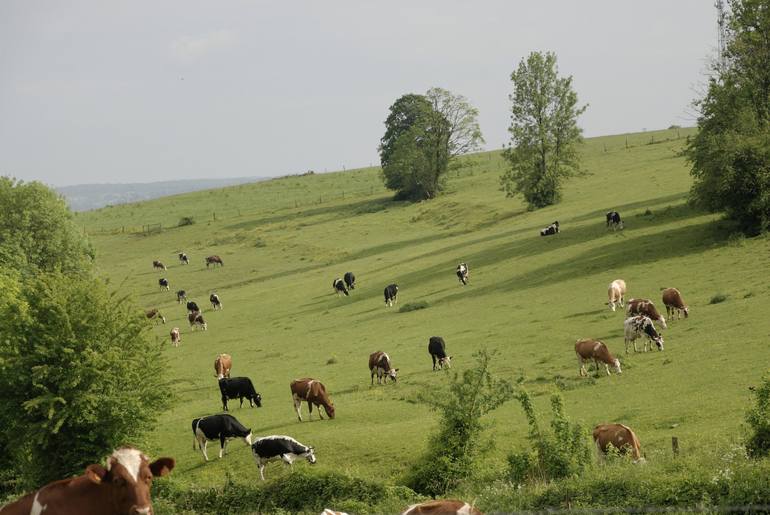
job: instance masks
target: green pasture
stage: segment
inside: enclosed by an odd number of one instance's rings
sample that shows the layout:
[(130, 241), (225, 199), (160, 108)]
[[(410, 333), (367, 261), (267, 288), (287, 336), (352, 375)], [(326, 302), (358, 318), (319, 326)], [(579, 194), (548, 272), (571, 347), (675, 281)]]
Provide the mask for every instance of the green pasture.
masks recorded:
[[(474, 351), (485, 347), (497, 353), (494, 372), (513, 381), (521, 377), (545, 414), (549, 392), (560, 388), (570, 417), (589, 426), (613, 420), (635, 428), (649, 461), (670, 452), (670, 438), (677, 435), (684, 454), (692, 455), (739, 437), (750, 386), (767, 370), (770, 290), (762, 275), (770, 260), (770, 243), (766, 238), (745, 239), (735, 236), (717, 216), (692, 210), (686, 203), (691, 178), (680, 151), (692, 130), (682, 129), (588, 139), (584, 146), (584, 175), (567, 181), (561, 204), (529, 213), (518, 199), (506, 199), (498, 187), (503, 163), (499, 151), (471, 156), (449, 174), (447, 193), (434, 201), (411, 204), (391, 201), (375, 169), (283, 178), (257, 184), (200, 192), (80, 214), (75, 219), (89, 233), (98, 253), (98, 267), (116, 289), (131, 293), (142, 308), (160, 307), (169, 323), (152, 328), (168, 359), (167, 380), (177, 399), (143, 445), (152, 455), (169, 455), (178, 459), (173, 481), (191, 485), (220, 486), (228, 475), (243, 481), (260, 481), (256, 466), (243, 442), (232, 442), (226, 459), (218, 460), (218, 442), (209, 445), (210, 464), (192, 446), (191, 419), (222, 410), (212, 362), (219, 352), (233, 355), (233, 376), (250, 376), (263, 398), (263, 408), (240, 408), (235, 400), (229, 410), (257, 435), (287, 434), (316, 447), (317, 469), (341, 471), (365, 478), (394, 483), (422, 451), (438, 417), (416, 398), (421, 394), (440, 395), (448, 373), (432, 371), (426, 343), (431, 335), (444, 336), (455, 370), (471, 365)], [(616, 277), (627, 280), (629, 297), (652, 298), (663, 311), (659, 294), (664, 287), (677, 286), (692, 309), (690, 319), (671, 322), (664, 334), (666, 351), (623, 355), (623, 314), (607, 309), (606, 287)], [(489, 416), (488, 436), (494, 437), (497, 449), (488, 456), (487, 470), (503, 470), (506, 452), (526, 445), (527, 426), (519, 405), (513, 400)], [(325, 383), (337, 408), (336, 420), (297, 422), (288, 382), (308, 375)], [(622, 361), (623, 375), (580, 378), (572, 345), (580, 337), (600, 338)], [(367, 356), (377, 350), (387, 351), (400, 371), (398, 384), (370, 386)], [(176, 303), (174, 291), (181, 288), (204, 309), (208, 332), (190, 331), (184, 306)], [(358, 275), (357, 287), (347, 299), (333, 294), (331, 282), (349, 270)], [(624, 231), (607, 231), (604, 216), (609, 209), (618, 209), (627, 224)], [(381, 292), (392, 281), (400, 287), (397, 307), (386, 309)], [(470, 285), (462, 287), (453, 272), (461, 260), (470, 264)], [(558, 219), (563, 233), (542, 239), (539, 229)], [(211, 291), (219, 293), (225, 309), (212, 313), (207, 299)], [(168, 333), (176, 325), (183, 331), (181, 347), (170, 347)], [(204, 256), (220, 254), (225, 267), (205, 269)], [(161, 223), (164, 229), (160, 234), (142, 235), (142, 225)], [(425, 301), (428, 308), (400, 313), (401, 305)], [(266, 470), (268, 480), (287, 473), (278, 463)], [(166, 272), (153, 271), (152, 260), (160, 259), (170, 267)], [(195, 217), (194, 226), (174, 227), (183, 216)], [(167, 277), (172, 291), (160, 291), (157, 279)], [(186, 251), (192, 264), (180, 265), (175, 255)], [(725, 302), (709, 304), (718, 292), (727, 296)]]

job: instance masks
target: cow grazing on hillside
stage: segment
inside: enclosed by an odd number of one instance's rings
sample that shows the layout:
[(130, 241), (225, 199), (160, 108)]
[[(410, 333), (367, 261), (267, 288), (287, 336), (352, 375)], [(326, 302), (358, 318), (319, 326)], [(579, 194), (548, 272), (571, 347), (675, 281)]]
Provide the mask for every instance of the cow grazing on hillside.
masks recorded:
[(346, 272), (343, 277), (346, 286), (347, 286), (348, 290), (352, 290), (355, 289), (355, 283), (356, 279), (355, 275), (351, 272)]
[(467, 284), (469, 277), (469, 266), (465, 263), (461, 263), (457, 266), (456, 273), (459, 280), (463, 285)]
[(153, 478), (167, 475), (175, 468), (175, 459), (167, 457), (160, 458), (152, 462), (140, 450), (130, 447), (122, 447), (115, 450), (107, 459), (105, 465), (93, 464), (87, 466), (83, 475), (52, 482), (0, 508), (0, 515), (60, 515), (153, 514), (150, 492)]
[(223, 267), (223, 262), (221, 258), (217, 255), (213, 255), (205, 258), (207, 269), (210, 265), (214, 265), (218, 264)]
[(145, 312), (146, 316), (146, 318), (150, 319), (154, 319), (156, 322), (160, 321), (164, 324), (166, 323), (166, 319), (160, 312), (157, 308), (153, 308), (153, 309), (148, 310)]
[(653, 302), (648, 299), (630, 299), (627, 304), (627, 313), (629, 316), (638, 315), (644, 315), (650, 318), (651, 320), (659, 322), (662, 328), (667, 329), (666, 319), (658, 312)]
[(186, 306), (188, 313), (199, 312), (200, 312), (200, 310), (197, 304), (193, 301), (187, 301)]
[(483, 515), (482, 512), (473, 506), (463, 501), (454, 499), (439, 499), (411, 505), (400, 515)]
[(207, 324), (204, 319), (200, 312), (196, 311), (188, 314), (188, 321), (192, 331), (197, 327), (205, 331), (207, 330)]
[(311, 419), (313, 405), (316, 406), (320, 418), (323, 419), (320, 409), (322, 405), (327, 415), (332, 420), (335, 416), (335, 408), (328, 394), (324, 385), (319, 381), (310, 378), (294, 379), (290, 384), (294, 406), (300, 422), (302, 421), (300, 410), (302, 402), (306, 401), (308, 405), (309, 417)]
[(593, 431), (593, 439), (599, 452), (602, 457), (608, 452), (610, 445), (622, 453), (630, 452), (635, 463), (644, 461), (641, 455), (641, 449), (639, 440), (633, 431), (629, 427), (622, 424), (602, 424), (596, 426)]
[(220, 299), (216, 293), (212, 293), (210, 296), (210, 302), (214, 310), (220, 309), (220, 311), (223, 307), (222, 303)]
[(611, 227), (615, 230), (624, 228), (624, 225), (621, 219), (620, 214), (616, 211), (610, 211), (606, 213), (606, 224), (607, 228)]
[(369, 358), (369, 366), (371, 378), (371, 384), (373, 384), (373, 379), (376, 373), (378, 380), (378, 384), (382, 384), (383, 378), (386, 384), (389, 376), (395, 383), (397, 380), (397, 373), (399, 369), (393, 369), (391, 363), (389, 355), (382, 351), (378, 351), (371, 354)]
[(553, 235), (559, 233), (559, 223), (558, 221), (554, 221), (554, 222), (541, 230), (540, 233), (541, 236)]
[(395, 284), (389, 284), (384, 290), (384, 297), (386, 306), (393, 306), (393, 304), (397, 302), (398, 286)]
[(167, 268), (161, 261), (155, 260), (153, 262), (153, 269), (166, 270), (167, 270)]
[(293, 466), (293, 462), (300, 458), (305, 458), (311, 464), (315, 464), (316, 460), (313, 447), (307, 446), (288, 436), (282, 435), (273, 435), (257, 439), (251, 446), (253, 454), (259, 468), (261, 480), (265, 481), (264, 472), (265, 466), (269, 461), (280, 460), (289, 466)]
[(189, 260), (187, 255), (185, 254), (187, 253), (180, 252), (178, 255), (179, 260), (181, 263), (186, 265), (189, 264)]
[(176, 293), (178, 303), (181, 304), (182, 302), (187, 300), (186, 294), (186, 290), (178, 290)]
[(344, 294), (345, 296), (349, 296), (348, 290), (343, 280), (339, 278), (335, 278), (332, 285), (333, 291), (337, 294), (338, 298), (340, 294)]
[(613, 313), (616, 309), (616, 305), (620, 305), (620, 307), (624, 307), (624, 302), (626, 291), (626, 284), (624, 280), (620, 279), (616, 279), (609, 284), (608, 291), (608, 304)]
[(244, 398), (248, 399), (250, 407), (261, 407), (261, 395), (255, 391), (252, 381), (247, 377), (225, 378), (219, 379), (219, 385), (223, 407), (223, 411), (228, 411), (228, 400), (233, 399), (239, 399), (241, 409), (242, 407)]
[(579, 376), (586, 376), (587, 374), (585, 363), (591, 360), (595, 363), (597, 377), (599, 374), (599, 362), (604, 363), (607, 375), (610, 375), (609, 365), (612, 365), (618, 374), (622, 373), (620, 361), (613, 356), (605, 344), (601, 341), (590, 339), (578, 339), (575, 344), (575, 350), (579, 365)]
[(446, 354), (445, 343), (442, 337), (436, 336), (429, 337), (428, 350), (433, 362), (433, 368), (434, 372), (437, 368), (443, 369), (446, 364), (446, 368), (451, 368), (451, 361), (452, 357)]
[(219, 457), (222, 458), (225, 452), (228, 439), (235, 438), (242, 438), (248, 446), (252, 444), (252, 432), (231, 415), (227, 414), (218, 414), (199, 418), (193, 419), (192, 424), (192, 430), (194, 435), (193, 450), (195, 450), (195, 445), (197, 441), (206, 461), (209, 461), (206, 450), (208, 441), (218, 439), (220, 442), (220, 450)]
[(159, 286), (161, 290), (165, 289), (167, 292), (170, 289), (168, 280), (164, 278), (160, 278), (158, 281)]
[(651, 342), (655, 342), (660, 351), (664, 350), (664, 341), (662, 336), (656, 330), (652, 321), (649, 317), (642, 315), (627, 318), (624, 322), (625, 350), (627, 354), (629, 343), (633, 343), (634, 351), (637, 352), (636, 339), (646, 335), (644, 350), (646, 352)]
[(174, 327), (170, 332), (171, 342), (173, 346), (178, 347), (181, 341), (181, 335), (180, 331), (178, 327)]
[(230, 378), (230, 374), (232, 365), (232, 359), (230, 355), (225, 353), (217, 355), (215, 359), (214, 366), (217, 379)]
[(662, 298), (663, 304), (666, 306), (667, 314), (671, 320), (676, 315), (677, 319), (681, 317), (681, 313), (683, 313), (686, 319), (689, 315), (689, 308), (684, 302), (680, 292), (675, 288), (666, 288), (662, 294)]

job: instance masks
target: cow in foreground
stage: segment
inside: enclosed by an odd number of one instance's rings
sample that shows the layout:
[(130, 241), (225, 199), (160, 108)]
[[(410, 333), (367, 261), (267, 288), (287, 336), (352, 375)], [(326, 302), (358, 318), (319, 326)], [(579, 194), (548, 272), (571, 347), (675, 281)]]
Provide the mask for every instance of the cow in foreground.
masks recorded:
[(666, 306), (667, 314), (671, 320), (675, 314), (678, 320), (681, 316), (681, 312), (686, 319), (689, 315), (689, 308), (684, 302), (678, 289), (674, 288), (666, 288), (662, 294), (662, 298), (663, 304)]
[(310, 378), (294, 379), (290, 384), (294, 405), (299, 421), (302, 422), (301, 413), (301, 405), (304, 400), (308, 405), (308, 417), (311, 418), (313, 405), (315, 405), (317, 409), (319, 417), (323, 419), (320, 409), (321, 405), (330, 419), (335, 418), (335, 408), (328, 394), (324, 385), (319, 381)]
[(177, 300), (178, 304), (180, 304), (184, 301), (187, 301), (186, 292), (185, 290), (179, 290), (176, 292)]
[(473, 506), (463, 501), (454, 499), (439, 499), (411, 505), (400, 515), (482, 515), (482, 512)]
[(620, 279), (616, 279), (609, 284), (608, 291), (608, 304), (613, 313), (616, 309), (616, 304), (623, 308), (626, 291), (626, 284), (624, 280)]
[(616, 211), (610, 211), (606, 213), (606, 224), (607, 228), (612, 227), (613, 230), (622, 229), (625, 227), (621, 219), (620, 214)]
[(461, 263), (457, 266), (456, 273), (459, 280), (463, 285), (467, 284), (469, 277), (469, 269), (467, 263)]
[(218, 310), (217, 309), (221, 310), (223, 307), (222, 303), (220, 299), (216, 293), (212, 293), (210, 296), (210, 302), (214, 310)]
[(166, 270), (167, 270), (167, 268), (161, 261), (155, 260), (153, 262), (153, 269)]
[(240, 399), (240, 408), (242, 408), (244, 398), (248, 399), (250, 407), (261, 407), (261, 395), (255, 391), (252, 381), (247, 377), (225, 378), (219, 379), (219, 385), (223, 407), (223, 411), (228, 411), (228, 400), (233, 399)]
[(540, 231), (540, 235), (543, 236), (553, 235), (559, 233), (559, 223), (558, 221), (554, 221), (553, 223), (544, 228)]
[(371, 384), (373, 384), (373, 380), (376, 373), (378, 380), (378, 384), (382, 384), (383, 378), (386, 384), (389, 376), (395, 383), (397, 380), (397, 373), (399, 369), (393, 369), (391, 363), (389, 355), (382, 351), (378, 351), (371, 354), (369, 358), (369, 366), (371, 378)]
[(168, 280), (164, 278), (160, 278), (158, 281), (159, 286), (161, 290), (165, 289), (167, 292), (170, 289)]
[(176, 467), (174, 458), (164, 457), (150, 462), (148, 457), (139, 450), (131, 447), (122, 447), (115, 450), (107, 459), (105, 465), (93, 464), (87, 466), (83, 475), (53, 482), (15, 501), (0, 508), (1, 515), (89, 515), (122, 514), (134, 515), (143, 514), (152, 515), (153, 510), (150, 492), (153, 478), (167, 475)]
[(187, 253), (180, 252), (178, 255), (179, 260), (181, 263), (186, 265), (189, 264), (189, 260), (187, 255), (185, 254)]
[(188, 313), (199, 312), (200, 312), (200, 310), (196, 302), (192, 301), (187, 301), (186, 306)]
[(194, 435), (193, 450), (195, 450), (195, 445), (197, 441), (206, 461), (209, 461), (206, 450), (208, 441), (218, 439), (220, 442), (220, 449), (219, 458), (222, 458), (225, 452), (228, 439), (235, 438), (242, 438), (248, 446), (252, 444), (252, 432), (242, 424), (234, 417), (228, 414), (218, 414), (205, 417), (193, 419), (192, 424), (192, 430)]
[(384, 297), (386, 306), (393, 306), (393, 304), (397, 302), (398, 286), (395, 284), (389, 284), (384, 290)]
[(442, 337), (436, 336), (429, 337), (428, 350), (433, 362), (433, 370), (437, 370), (437, 364), (439, 369), (443, 369), (446, 364), (446, 368), (451, 368), (451, 361), (452, 357), (446, 354), (445, 343)]
[(641, 452), (640, 442), (634, 432), (629, 427), (622, 424), (602, 424), (596, 426), (593, 431), (593, 439), (601, 457), (608, 453), (610, 445), (622, 453), (630, 453), (635, 463), (644, 462)]
[(355, 282), (356, 278), (354, 274), (351, 272), (346, 272), (343, 277), (346, 286), (347, 286), (348, 290), (352, 290), (355, 289)]
[(620, 361), (613, 356), (605, 344), (601, 341), (590, 339), (578, 339), (575, 344), (575, 350), (579, 365), (579, 376), (587, 376), (587, 371), (584, 363), (593, 360), (595, 364), (597, 377), (599, 374), (599, 362), (604, 363), (607, 375), (610, 375), (609, 365), (612, 365), (618, 374), (622, 373)]
[(658, 312), (653, 302), (648, 299), (629, 299), (627, 306), (627, 313), (629, 316), (638, 315), (644, 315), (650, 318), (651, 320), (659, 322), (662, 328), (667, 329), (666, 319)]
[(637, 352), (636, 339), (646, 336), (644, 350), (646, 353), (653, 340), (660, 351), (664, 350), (664, 341), (662, 336), (656, 330), (652, 321), (649, 317), (642, 315), (627, 318), (624, 322), (625, 350), (627, 354), (629, 343), (633, 343), (634, 351)]
[(218, 265), (223, 266), (223, 262), (221, 258), (217, 255), (213, 255), (205, 258), (205, 260), (207, 268), (211, 265), (215, 265), (220, 264)]
[(338, 297), (342, 294), (349, 296), (348, 290), (343, 280), (339, 278), (335, 278), (332, 285), (334, 291)]
[(288, 436), (282, 435), (273, 435), (257, 439), (251, 446), (253, 454), (259, 468), (261, 480), (265, 481), (264, 472), (265, 466), (269, 461), (280, 460), (289, 466), (293, 466), (293, 462), (300, 458), (305, 458), (311, 464), (315, 464), (316, 460), (313, 447), (307, 446)]
[(214, 367), (217, 379), (230, 378), (230, 373), (232, 365), (232, 357), (228, 354), (224, 353), (220, 354), (215, 358)]
[(156, 322), (160, 321), (164, 324), (166, 323), (166, 319), (160, 312), (157, 308), (153, 308), (153, 309), (148, 310), (145, 312), (146, 318), (153, 320), (157, 321)]
[(170, 332), (171, 342), (173, 346), (178, 347), (181, 341), (181, 335), (180, 331), (178, 327), (174, 327)]
[(205, 331), (207, 330), (207, 324), (204, 319), (200, 312), (196, 311), (188, 314), (188, 321), (192, 330), (195, 330), (196, 327)]

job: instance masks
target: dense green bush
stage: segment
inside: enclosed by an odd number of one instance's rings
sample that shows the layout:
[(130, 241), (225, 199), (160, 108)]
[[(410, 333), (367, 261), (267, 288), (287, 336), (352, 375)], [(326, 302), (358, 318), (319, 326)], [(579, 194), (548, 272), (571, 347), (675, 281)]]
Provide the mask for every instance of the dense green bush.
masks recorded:
[(409, 303), (405, 304), (400, 307), (399, 312), (402, 313), (414, 311), (428, 308), (429, 306), (428, 301), (416, 301), (418, 302)]
[(749, 409), (746, 415), (746, 421), (749, 427), (749, 432), (746, 444), (747, 454), (752, 457), (765, 457), (770, 455), (770, 377), (766, 376), (762, 380), (761, 384), (753, 389), (754, 398), (755, 398), (754, 406)]
[(193, 225), (195, 224), (195, 220), (194, 217), (190, 216), (181, 217), (178, 223), (178, 227)]

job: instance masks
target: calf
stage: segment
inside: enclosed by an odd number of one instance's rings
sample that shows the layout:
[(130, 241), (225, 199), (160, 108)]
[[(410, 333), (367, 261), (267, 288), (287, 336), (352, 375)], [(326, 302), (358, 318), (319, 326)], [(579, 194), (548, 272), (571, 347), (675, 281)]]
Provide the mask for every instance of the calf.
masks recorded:
[(181, 263), (186, 265), (189, 264), (189, 260), (187, 255), (185, 254), (187, 253), (179, 253), (178, 256)]
[(12, 503), (0, 507), (0, 515), (67, 515), (142, 514), (152, 515), (153, 511), (150, 493), (153, 478), (167, 475), (175, 466), (175, 460), (168, 457), (160, 458), (150, 463), (147, 456), (139, 450), (131, 447), (122, 447), (115, 450), (107, 459), (105, 465), (93, 464), (87, 466), (83, 475), (52, 482), (24, 496)]
[(432, 500), (417, 504), (410, 505), (401, 515), (482, 515), (482, 512), (473, 506), (463, 501), (454, 499), (440, 499), (436, 500)]
[(355, 282), (356, 278), (354, 274), (351, 272), (346, 272), (343, 277), (346, 286), (347, 286), (348, 290), (352, 290), (355, 289)]
[(161, 321), (165, 325), (166, 321), (165, 317), (161, 314), (157, 308), (153, 308), (153, 309), (148, 310), (145, 312), (146, 318), (150, 319), (154, 319), (156, 322)]
[(634, 432), (627, 426), (620, 424), (602, 424), (596, 426), (593, 431), (593, 439), (601, 457), (608, 453), (610, 445), (622, 453), (630, 452), (635, 463), (644, 461), (641, 455), (640, 443)]
[(624, 228), (624, 225), (618, 212), (616, 211), (610, 211), (606, 213), (606, 224), (607, 228), (611, 227), (615, 230)]
[(200, 310), (197, 304), (193, 301), (188, 301), (186, 304), (187, 309), (189, 313), (196, 312), (200, 312)]
[(433, 362), (433, 371), (437, 370), (437, 366), (442, 370), (445, 364), (447, 368), (451, 368), (451, 361), (452, 357), (447, 355), (445, 349), (445, 343), (442, 337), (437, 336), (433, 336), (429, 338), (428, 350)]
[(195, 330), (195, 326), (205, 331), (207, 330), (207, 324), (204, 319), (200, 312), (195, 311), (188, 314), (188, 321), (192, 330)]
[(461, 263), (457, 266), (456, 273), (459, 280), (463, 285), (467, 284), (469, 276), (469, 269), (467, 263)]
[(307, 446), (288, 436), (282, 435), (273, 435), (257, 439), (251, 446), (253, 454), (259, 468), (261, 480), (265, 481), (264, 472), (266, 464), (270, 461), (277, 460), (281, 460), (289, 466), (293, 466), (293, 462), (299, 458), (306, 458), (310, 464), (315, 464), (316, 460), (313, 447)]
[(213, 293), (210, 296), (210, 301), (213, 309), (215, 310), (220, 309), (220, 311), (223, 307), (223, 306), (220, 299), (217, 294)]
[(382, 384), (383, 378), (386, 384), (389, 376), (395, 383), (397, 380), (397, 373), (399, 369), (393, 369), (388, 354), (382, 351), (378, 351), (371, 354), (369, 358), (369, 366), (371, 378), (371, 384), (373, 384), (373, 379), (376, 373), (378, 380), (378, 384)]
[(332, 286), (334, 292), (339, 296), (342, 292), (345, 296), (349, 296), (348, 290), (343, 280), (337, 277), (333, 282)]
[(193, 419), (192, 424), (192, 430), (194, 435), (193, 450), (195, 450), (195, 445), (197, 441), (206, 461), (209, 461), (206, 450), (208, 441), (219, 439), (220, 443), (220, 449), (219, 458), (221, 459), (224, 455), (228, 439), (235, 438), (242, 438), (248, 446), (252, 444), (252, 434), (251, 430), (242, 425), (236, 418), (228, 414), (218, 414), (205, 417)]
[(228, 354), (219, 354), (215, 360), (214, 366), (217, 379), (230, 378), (230, 373), (232, 365), (232, 357)]
[(328, 418), (333, 419), (335, 415), (335, 408), (328, 394), (324, 385), (319, 381), (310, 378), (294, 379), (290, 384), (295, 409), (297, 413), (299, 421), (302, 421), (300, 410), (302, 401), (306, 401), (308, 405), (309, 417), (312, 418), (312, 406), (316, 406), (320, 418), (323, 419), (320, 410), (320, 406), (323, 406)]
[(210, 265), (214, 265), (218, 264), (223, 267), (223, 262), (221, 258), (217, 255), (213, 255), (205, 258), (207, 269)]
[(554, 221), (554, 222), (540, 231), (540, 235), (542, 236), (553, 235), (559, 233), (559, 223), (558, 221)]
[(174, 327), (170, 332), (171, 342), (175, 347), (178, 347), (180, 342), (181, 342), (181, 335), (180, 331), (178, 327)]
[(624, 308), (624, 299), (626, 292), (626, 284), (624, 280), (620, 279), (616, 279), (609, 284), (608, 291), (608, 304), (613, 313), (616, 309), (617, 304)]
[(389, 284), (384, 290), (384, 297), (386, 306), (393, 306), (393, 304), (397, 302), (398, 286), (395, 284)]
[(242, 407), (244, 398), (248, 399), (250, 407), (254, 406), (261, 407), (261, 395), (255, 391), (252, 381), (247, 377), (223, 378), (219, 379), (219, 385), (223, 407), (223, 411), (228, 411), (228, 400), (233, 399), (239, 399), (241, 409)]
[(153, 263), (153, 269), (167, 270), (167, 267), (161, 262), (157, 260), (154, 260)]
[(683, 312), (685, 318), (689, 317), (689, 308), (684, 302), (680, 293), (676, 288), (666, 288), (662, 294), (662, 298), (663, 304), (666, 306), (667, 314), (671, 320), (675, 314), (678, 320)]
[(628, 300), (627, 313), (629, 316), (634, 315), (644, 315), (650, 318), (651, 320), (659, 322), (662, 328), (667, 329), (666, 320), (657, 310), (653, 302), (648, 299), (632, 299)]
[(181, 305), (182, 301), (187, 301), (186, 292), (185, 290), (178, 290), (176, 293), (178, 303)]
[(597, 377), (599, 374), (599, 362), (604, 362), (607, 375), (610, 375), (609, 365), (612, 365), (618, 374), (622, 374), (620, 361), (613, 356), (603, 342), (591, 339), (578, 339), (575, 344), (575, 350), (579, 365), (579, 376), (587, 376), (587, 371), (585, 365), (587, 361), (593, 360), (595, 364)]
[(164, 290), (169, 291), (169, 284), (168, 280), (164, 278), (160, 278), (158, 282), (159, 285), (161, 290), (166, 289)]
[(633, 343), (634, 351), (637, 352), (636, 340), (644, 334), (647, 338), (644, 347), (644, 351), (646, 352), (651, 341), (655, 342), (660, 351), (664, 350), (663, 346), (664, 342), (663, 337), (656, 330), (652, 321), (649, 317), (642, 315), (627, 318), (624, 322), (625, 350), (627, 354), (629, 343)]

